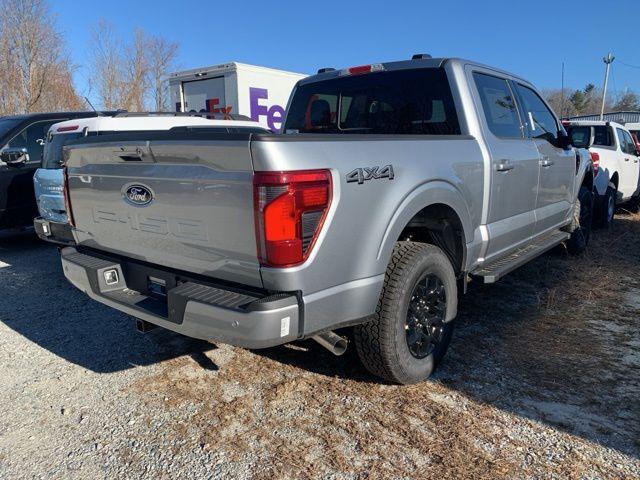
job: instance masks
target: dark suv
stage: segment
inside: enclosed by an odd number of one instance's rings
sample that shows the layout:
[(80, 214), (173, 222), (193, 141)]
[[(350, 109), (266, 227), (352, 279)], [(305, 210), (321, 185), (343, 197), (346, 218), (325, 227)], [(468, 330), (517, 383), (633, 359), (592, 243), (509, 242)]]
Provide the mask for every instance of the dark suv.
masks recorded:
[(96, 116), (96, 112), (63, 112), (59, 113), (42, 113), (0, 117), (0, 230), (15, 228), (21, 228), (33, 225), (33, 220), (37, 215), (37, 211), (32, 178), (35, 171), (41, 165), (47, 133), (52, 124), (66, 120)]

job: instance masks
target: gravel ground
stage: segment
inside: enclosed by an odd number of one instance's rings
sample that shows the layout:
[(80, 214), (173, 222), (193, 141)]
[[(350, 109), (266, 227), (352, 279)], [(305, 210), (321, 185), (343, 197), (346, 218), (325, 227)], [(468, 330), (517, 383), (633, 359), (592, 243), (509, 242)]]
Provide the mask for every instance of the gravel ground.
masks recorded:
[(597, 232), (587, 256), (577, 260), (558, 250), (531, 263), (493, 286), (475, 288), (463, 299), (450, 353), (432, 380), (409, 388), (382, 384), (365, 372), (352, 352), (338, 359), (308, 342), (262, 351), (250, 351), (188, 339), (160, 329), (138, 335), (131, 318), (92, 301), (68, 284), (61, 273), (56, 249), (27, 237), (0, 240), (0, 478), (426, 478), (640, 478), (640, 216), (625, 215), (608, 232)]

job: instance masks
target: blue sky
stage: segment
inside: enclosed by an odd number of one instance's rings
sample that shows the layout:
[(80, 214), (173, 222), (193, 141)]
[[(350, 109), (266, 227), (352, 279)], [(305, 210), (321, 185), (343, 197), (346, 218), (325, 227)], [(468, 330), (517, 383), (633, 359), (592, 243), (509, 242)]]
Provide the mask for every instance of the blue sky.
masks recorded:
[(565, 61), (565, 85), (580, 88), (589, 82), (601, 87), (604, 71), (603, 57), (609, 50), (617, 57), (612, 67), (611, 88), (619, 91), (630, 88), (640, 93), (640, 68), (632, 68), (622, 63), (640, 66), (640, 44), (634, 40), (639, 18), (637, 0), (611, 0), (605, 3), (595, 0), (538, 0), (534, 2), (496, 0), (402, 1), (346, 1), (323, 0), (319, 2), (289, 1), (254, 2), (214, 0), (205, 1), (173, 0), (119, 0), (97, 1), (57, 0), (52, 6), (78, 69), (75, 82), (83, 94), (88, 94), (86, 59), (89, 50), (91, 26), (103, 18), (113, 23), (123, 38), (130, 37), (135, 27), (141, 27), (151, 34), (161, 34), (180, 45), (179, 67), (189, 68), (235, 61), (267, 66), (310, 74), (324, 66), (340, 67), (408, 58), (414, 53), (429, 53), (435, 56), (460, 56), (503, 68), (523, 76), (542, 88), (559, 87), (561, 82), (561, 63)]

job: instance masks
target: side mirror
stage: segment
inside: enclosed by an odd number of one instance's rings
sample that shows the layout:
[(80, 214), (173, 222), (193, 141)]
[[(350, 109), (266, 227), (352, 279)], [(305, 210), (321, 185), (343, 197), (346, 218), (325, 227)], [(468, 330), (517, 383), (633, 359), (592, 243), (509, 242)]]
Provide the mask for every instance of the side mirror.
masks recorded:
[(10, 147), (0, 151), (0, 160), (9, 166), (21, 166), (29, 162), (29, 156), (28, 151), (26, 147)]
[(557, 147), (565, 150), (569, 149), (572, 145), (572, 140), (564, 131), (560, 130), (558, 133), (557, 143)]

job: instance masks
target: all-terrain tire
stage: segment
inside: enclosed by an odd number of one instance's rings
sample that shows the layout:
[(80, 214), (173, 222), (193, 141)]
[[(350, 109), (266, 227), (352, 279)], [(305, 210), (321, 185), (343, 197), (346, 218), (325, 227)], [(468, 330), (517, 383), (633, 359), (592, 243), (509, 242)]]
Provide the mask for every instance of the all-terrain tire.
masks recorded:
[(591, 234), (593, 219), (594, 195), (591, 189), (584, 185), (580, 189), (574, 215), (575, 228), (566, 244), (568, 252), (573, 255), (579, 255), (585, 251), (589, 242)]
[[(389, 381), (404, 384), (417, 383), (428, 378), (444, 355), (450, 342), (453, 328), (453, 320), (457, 312), (457, 286), (455, 274), (449, 259), (440, 248), (427, 244), (403, 241), (396, 244), (390, 261), (386, 271), (384, 284), (376, 311), (369, 321), (354, 328), (354, 339), (358, 354), (365, 367), (372, 373)], [(444, 301), (445, 309), (439, 342), (433, 344), (433, 351), (423, 358), (416, 357), (410, 350), (407, 332), (408, 312), (414, 290), (425, 276), (438, 278), (444, 288)]]

